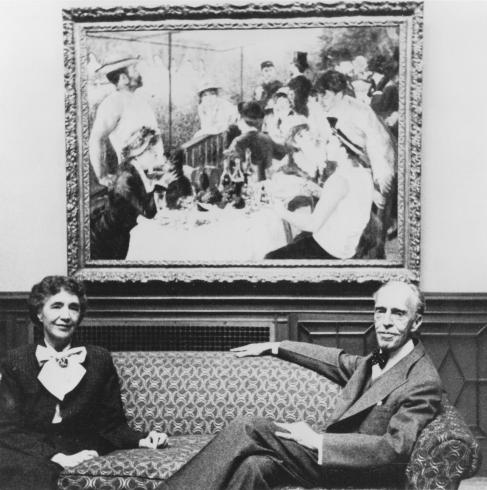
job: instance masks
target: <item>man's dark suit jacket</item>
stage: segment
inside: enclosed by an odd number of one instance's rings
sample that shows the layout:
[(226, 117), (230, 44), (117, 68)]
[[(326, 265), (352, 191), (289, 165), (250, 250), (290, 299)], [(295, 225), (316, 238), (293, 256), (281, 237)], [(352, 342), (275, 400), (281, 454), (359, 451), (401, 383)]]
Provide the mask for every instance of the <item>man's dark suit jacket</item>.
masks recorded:
[(268, 103), (277, 90), (283, 86), (283, 83), (278, 80), (274, 80), (267, 83), (261, 83), (262, 90), (262, 94), (258, 102), (264, 111)]
[(422, 343), (418, 342), (413, 351), (380, 377), (367, 389), (371, 369), (368, 360), (370, 356), (365, 357), (350, 355), (338, 349), (322, 347), (305, 343), (283, 341), (279, 348), (279, 356), (314, 370), (341, 385), (343, 389), (333, 415), (327, 422), (326, 430), (323, 435), (323, 467), (333, 469), (339, 468), (354, 469), (381, 468), (396, 464), (402, 465), (408, 462), (414, 444), (425, 425), (435, 417), (439, 410), (443, 390), (439, 376), (429, 357), (425, 353)]
[[(9, 352), (1, 365), (2, 378), (0, 382), (0, 448), (47, 460), (59, 452), (70, 454), (86, 449), (93, 449), (102, 453), (118, 448), (138, 447), (138, 441), (146, 435), (128, 427), (120, 396), (119, 380), (109, 352), (101, 347), (86, 345), (87, 355), (83, 365), (87, 371), (79, 385), (60, 402), (37, 380), (40, 368), (35, 355), (36, 345), (27, 345)], [(51, 424), (58, 401), (63, 422), (57, 424)]]
[(309, 95), (311, 91), (312, 85), (310, 81), (306, 76), (300, 74), (290, 79), (287, 85), (294, 93), (294, 110), (299, 114), (301, 114), (307, 117), (309, 113), (307, 105)]

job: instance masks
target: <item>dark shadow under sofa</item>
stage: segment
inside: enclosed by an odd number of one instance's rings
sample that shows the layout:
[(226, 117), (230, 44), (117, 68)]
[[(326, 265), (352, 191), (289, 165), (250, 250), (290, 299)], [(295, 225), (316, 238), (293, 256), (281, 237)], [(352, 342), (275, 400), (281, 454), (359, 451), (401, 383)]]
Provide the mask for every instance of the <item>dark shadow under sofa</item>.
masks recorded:
[[(66, 490), (103, 489), (152, 489), (178, 469), (203, 447), (213, 436), (235, 418), (243, 416), (261, 416), (278, 421), (291, 421), (305, 420), (317, 429), (322, 428), (333, 409), (341, 387), (314, 372), (272, 356), (240, 359), (228, 352), (116, 352), (112, 355), (122, 383), (122, 396), (129, 425), (143, 430), (156, 429), (169, 433), (170, 438), (169, 447), (161, 450), (137, 449), (121, 450), (96, 458), (64, 472), (59, 477), (59, 487)], [(432, 489), (453, 489), (458, 487), (460, 480), (474, 475), (480, 465), (480, 453), (478, 445), (469, 429), (457, 411), (445, 400), (440, 414), (425, 428), (416, 444), (406, 472), (405, 481), (394, 487), (423, 490)], [(373, 488), (384, 488), (383, 482), (376, 481)]]

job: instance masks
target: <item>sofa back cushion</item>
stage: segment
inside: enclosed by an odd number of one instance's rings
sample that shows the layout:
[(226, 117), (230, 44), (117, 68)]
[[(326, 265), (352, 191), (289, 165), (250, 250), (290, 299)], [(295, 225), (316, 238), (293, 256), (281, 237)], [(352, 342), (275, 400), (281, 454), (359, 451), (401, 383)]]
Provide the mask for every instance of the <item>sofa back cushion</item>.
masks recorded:
[(335, 400), (340, 388), (334, 383), (312, 371), (272, 356), (238, 358), (233, 354), (226, 352), (145, 351), (141, 352), (113, 352), (113, 359), (121, 380), (122, 398), (129, 423), (132, 427), (144, 430), (155, 429), (164, 431), (171, 435), (194, 434), (211, 434), (219, 431), (231, 421), (239, 416), (260, 416), (279, 421), (291, 421), (305, 420), (317, 429), (323, 428), (335, 405)]

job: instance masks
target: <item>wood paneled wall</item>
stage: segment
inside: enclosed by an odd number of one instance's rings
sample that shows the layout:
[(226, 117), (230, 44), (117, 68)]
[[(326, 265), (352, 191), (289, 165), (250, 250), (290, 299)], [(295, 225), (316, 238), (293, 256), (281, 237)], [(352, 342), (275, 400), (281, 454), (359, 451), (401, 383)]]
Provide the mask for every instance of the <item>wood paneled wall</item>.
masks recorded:
[[(209, 296), (192, 295), (180, 290), (153, 291), (147, 286), (141, 286), (137, 293), (119, 288), (116, 295), (108, 295), (105, 287), (89, 290), (89, 311), (83, 323), (85, 331), (104, 330), (103, 339), (110, 338), (115, 350), (126, 349), (133, 342), (136, 349), (151, 349), (151, 344), (158, 350), (177, 345), (181, 348), (191, 348), (191, 344), (168, 342), (164, 336), (157, 335), (157, 341), (150, 338), (161, 330), (166, 332), (189, 328), (190, 337), (218, 335), (227, 330), (233, 333), (225, 343), (214, 342), (212, 348), (228, 347), (252, 337), (233, 335), (241, 329), (261, 340), (262, 330), (273, 340), (290, 339), (340, 347), (352, 353), (365, 354), (375, 345), (372, 321), (373, 302), (370, 294), (351, 290), (339, 295), (330, 294), (322, 295), (299, 291), (299, 286), (294, 286), (278, 295), (259, 287), (259, 295), (246, 293), (228, 296), (223, 293), (226, 288), (209, 290)], [(487, 294), (427, 294), (427, 310), (420, 335), (439, 371), (450, 398), (463, 415), (482, 445), (485, 461), (487, 455)], [(27, 314), (26, 293), (0, 293), (0, 358), (7, 349), (33, 341), (33, 332)], [(194, 349), (203, 348), (209, 344), (200, 342)], [(481, 473), (486, 474), (486, 463)], [(148, 342), (139, 342), (146, 336)]]

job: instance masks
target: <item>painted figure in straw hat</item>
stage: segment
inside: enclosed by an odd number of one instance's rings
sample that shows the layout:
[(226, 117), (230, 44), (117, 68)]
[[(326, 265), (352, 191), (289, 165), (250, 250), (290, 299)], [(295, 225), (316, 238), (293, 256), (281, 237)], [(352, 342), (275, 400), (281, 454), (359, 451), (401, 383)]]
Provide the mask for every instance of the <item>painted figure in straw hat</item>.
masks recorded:
[(114, 179), (110, 185), (108, 191), (103, 200), (93, 201), (90, 219), (90, 235), (91, 259), (110, 259), (121, 260), (126, 258), (130, 240), (130, 231), (136, 226), (138, 217), (153, 218), (157, 212), (158, 196), (156, 192), (156, 184), (160, 187), (161, 191), (169, 186), (170, 182), (175, 179), (175, 175), (164, 168), (160, 163), (163, 159), (163, 150), (161, 137), (154, 129), (143, 126), (132, 133), (122, 151), (122, 159)]
[(203, 81), (198, 90), (199, 103), (198, 108), (198, 114), (200, 121), (200, 130), (195, 134), (195, 138), (205, 135), (219, 134), (226, 130), (229, 126), (236, 123), (238, 119), (238, 113), (237, 109), (233, 104), (226, 100), (220, 95), (221, 87), (216, 81)]
[(329, 70), (319, 77), (315, 86), (321, 104), (329, 117), (335, 117), (338, 121), (337, 126), (345, 130), (348, 135), (364, 150), (366, 164), (370, 167), (377, 192), (374, 197), (374, 201), (379, 209), (384, 209), (388, 198), (392, 193), (396, 170), (396, 153), (392, 136), (374, 112), (371, 107), (345, 94), (347, 83), (345, 76), (337, 71)]
[[(354, 257), (362, 234), (369, 221), (373, 195), (373, 185), (371, 171), (365, 166), (363, 149), (341, 130), (336, 128), (336, 119), (328, 118), (333, 133), (327, 144), (327, 160), (335, 162), (336, 170), (324, 183), (318, 200), (311, 214), (297, 214), (291, 211), (281, 202), (275, 202), (275, 211), (280, 217), (299, 229), (309, 233), (300, 236), (289, 244), (266, 255), (266, 259), (349, 259)], [(294, 145), (302, 150), (308, 146), (310, 138), (308, 125), (298, 123), (291, 133)], [(307, 158), (294, 158), (295, 163), (305, 172), (309, 174), (318, 169), (319, 159), (315, 162)]]
[[(158, 133), (158, 126), (154, 111), (145, 98), (138, 93), (137, 89), (142, 86), (142, 77), (137, 67), (140, 58), (126, 58), (102, 65), (96, 72), (104, 76), (115, 86), (116, 91), (106, 97), (101, 103), (98, 108), (89, 139), (89, 150), (91, 165), (96, 176), (102, 185), (107, 185), (117, 170), (117, 166), (121, 161), (121, 154), (129, 136), (136, 130), (144, 126), (153, 129)], [(109, 158), (109, 151), (110, 145), (114, 151), (115, 157)]]

